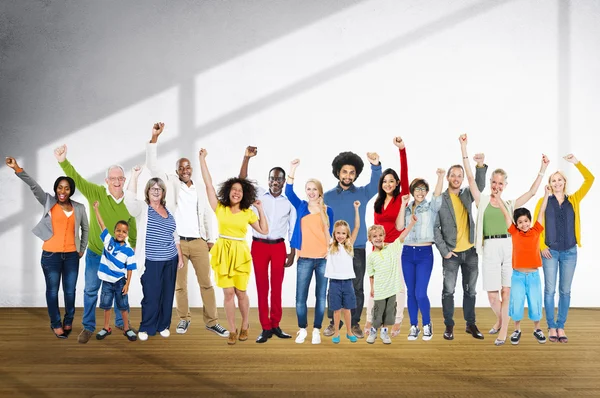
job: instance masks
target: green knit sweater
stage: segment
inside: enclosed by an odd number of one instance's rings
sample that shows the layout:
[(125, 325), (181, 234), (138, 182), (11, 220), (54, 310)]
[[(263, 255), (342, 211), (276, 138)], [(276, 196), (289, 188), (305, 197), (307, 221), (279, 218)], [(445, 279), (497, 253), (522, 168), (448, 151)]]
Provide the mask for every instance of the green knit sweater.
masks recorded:
[(129, 233), (128, 238), (130, 246), (136, 248), (136, 238), (137, 234), (136, 227), (135, 218), (130, 215), (125, 205), (124, 201), (117, 203), (112, 196), (108, 194), (105, 186), (92, 183), (89, 182), (78, 173), (67, 159), (59, 164), (65, 173), (75, 181), (76, 187), (85, 197), (88, 201), (88, 208), (90, 215), (89, 249), (100, 256), (103, 251), (103, 244), (100, 236), (102, 232), (98, 223), (96, 215), (92, 208), (95, 201), (99, 201), (99, 210), (107, 229), (112, 233), (117, 222), (121, 220), (126, 220), (129, 224)]

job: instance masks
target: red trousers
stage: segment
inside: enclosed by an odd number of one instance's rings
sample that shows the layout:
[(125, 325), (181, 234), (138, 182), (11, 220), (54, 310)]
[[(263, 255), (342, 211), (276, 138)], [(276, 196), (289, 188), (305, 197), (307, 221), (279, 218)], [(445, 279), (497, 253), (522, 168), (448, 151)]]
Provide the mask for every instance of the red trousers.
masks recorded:
[[(282, 286), (285, 268), (284, 267), (287, 257), (287, 253), (285, 243), (270, 244), (253, 240), (251, 248), (257, 289), (259, 318), (263, 330), (269, 330), (273, 328), (279, 327), (282, 315)], [(269, 289), (271, 293), (270, 300), (271, 307), (269, 312)], [(270, 281), (269, 278), (269, 267), (270, 269)]]

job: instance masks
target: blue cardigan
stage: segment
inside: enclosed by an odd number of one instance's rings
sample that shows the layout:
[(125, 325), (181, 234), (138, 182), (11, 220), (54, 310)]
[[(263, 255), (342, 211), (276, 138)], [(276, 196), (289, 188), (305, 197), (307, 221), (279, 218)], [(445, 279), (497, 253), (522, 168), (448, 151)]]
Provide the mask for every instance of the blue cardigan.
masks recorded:
[[(290, 244), (291, 247), (300, 250), (302, 243), (301, 220), (303, 217), (310, 214), (307, 201), (299, 199), (293, 189), (293, 184), (286, 184), (285, 194), (288, 199), (295, 208), (297, 213), (296, 223)], [(333, 210), (327, 205), (327, 213), (329, 220), (329, 231), (331, 235), (333, 232), (334, 219), (333, 216)]]

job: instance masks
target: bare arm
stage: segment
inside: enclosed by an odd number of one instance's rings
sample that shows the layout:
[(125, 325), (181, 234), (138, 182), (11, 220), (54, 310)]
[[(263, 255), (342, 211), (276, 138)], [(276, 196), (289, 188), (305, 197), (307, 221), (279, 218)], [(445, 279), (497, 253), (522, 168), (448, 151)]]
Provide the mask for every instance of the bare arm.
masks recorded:
[(411, 196), (407, 193), (402, 196), (402, 199), (401, 206), (397, 216), (395, 226), (398, 231), (402, 231), (405, 227), (405, 211), (410, 197)]
[(550, 194), (552, 190), (550, 186), (546, 185), (545, 188), (544, 196), (539, 212), (537, 219), (537, 223), (543, 224), (544, 216), (545, 216), (545, 212)]
[(127, 296), (129, 288), (131, 279), (132, 271), (133, 270), (127, 270), (127, 273), (126, 282), (122, 290), (122, 294)]
[(463, 160), (463, 164), (469, 185), (470, 192), (477, 206), (479, 205), (480, 196), (480, 192), (473, 174), (470, 164), (469, 158), (467, 152), (467, 135), (463, 134), (459, 137), (459, 141), (461, 146), (461, 154)]
[(251, 227), (259, 233), (265, 235), (267, 235), (269, 231), (267, 219), (264, 213), (264, 211), (262, 205), (262, 201), (258, 200), (254, 202), (254, 205), (258, 211), (259, 215), (259, 220), (251, 224)]
[(536, 193), (540, 185), (545, 172), (549, 163), (549, 161), (546, 155), (542, 155), (542, 159), (541, 163), (540, 170), (533, 183), (529, 190), (518, 198), (516, 199), (515, 204), (515, 208), (521, 207), (531, 199)]
[(325, 237), (327, 242), (331, 242), (331, 234), (329, 230), (329, 221), (327, 211), (327, 207), (323, 202), (323, 198), (319, 197), (320, 214), (323, 226), (324, 234)]
[(257, 155), (257, 147), (252, 146), (248, 146), (245, 151), (244, 157), (243, 160), (238, 177), (243, 179), (247, 178), (248, 172), (249, 159)]
[(206, 187), (207, 197), (210, 205), (213, 211), (216, 211), (218, 204), (218, 199), (212, 180), (206, 161), (207, 150), (203, 148), (199, 152), (199, 161), (203, 180)]
[(97, 220), (101, 230), (104, 231), (106, 228), (102, 218), (99, 211), (99, 202), (95, 200), (94, 205), (93, 205)]
[(398, 239), (402, 242), (404, 241), (406, 237), (412, 229), (417, 221), (417, 219), (416, 215), (413, 214), (411, 217), (411, 220), (409, 224), (400, 235), (397, 239)]
[(372, 276), (369, 277), (370, 287), (370, 296), (373, 297), (374, 297), (374, 277)]
[(433, 196), (437, 197), (441, 195), (443, 186), (443, 182), (445, 173), (444, 169), (439, 168), (435, 171), (438, 177), (435, 189), (433, 193)]
[(507, 226), (509, 229), (511, 225), (513, 225), (512, 217), (507, 210), (503, 200), (498, 196), (500, 195), (494, 195), (499, 203), (499, 207), (503, 214), (505, 219), (505, 222)]

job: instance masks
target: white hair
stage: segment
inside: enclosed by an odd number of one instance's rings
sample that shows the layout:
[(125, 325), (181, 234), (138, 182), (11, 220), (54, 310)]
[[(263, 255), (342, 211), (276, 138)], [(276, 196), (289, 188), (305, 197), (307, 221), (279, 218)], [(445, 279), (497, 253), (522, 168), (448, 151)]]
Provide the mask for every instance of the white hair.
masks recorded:
[(109, 166), (106, 172), (106, 177), (104, 178), (108, 178), (109, 176), (110, 171), (117, 168), (121, 170), (123, 174), (124, 175), (125, 175), (125, 171), (124, 171), (123, 167), (117, 164), (112, 164), (114, 165)]

